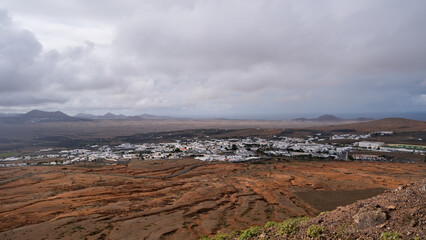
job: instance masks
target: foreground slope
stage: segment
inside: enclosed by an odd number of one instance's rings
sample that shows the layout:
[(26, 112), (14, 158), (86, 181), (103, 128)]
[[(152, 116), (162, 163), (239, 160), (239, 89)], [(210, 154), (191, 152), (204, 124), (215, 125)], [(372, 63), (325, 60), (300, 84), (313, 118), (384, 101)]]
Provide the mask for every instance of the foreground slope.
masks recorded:
[(236, 232), (232, 235), (220, 235), (211, 238), (221, 237), (221, 239), (334, 239), (426, 239), (426, 179), (401, 186), (394, 190), (389, 190), (382, 194), (365, 200), (361, 200), (351, 205), (340, 207), (333, 211), (323, 213), (316, 217), (307, 220), (307, 218), (300, 218), (290, 219), (281, 223), (274, 223), (270, 222), (263, 227), (254, 227), (244, 231)]
[(331, 161), (317, 162), (279, 161), (235, 164), (229, 163), (206, 163), (191, 159), (173, 160), (133, 161), (127, 166), (101, 166), (33, 167), (0, 169), (0, 239), (40, 239), (197, 239), (204, 235), (212, 235), (218, 233), (230, 233), (237, 229), (243, 229), (255, 225), (263, 225), (269, 221), (279, 222), (292, 217), (303, 216), (316, 216), (321, 212), (352, 203), (357, 200), (374, 196), (384, 191), (425, 177), (426, 164), (355, 162), (335, 162)]

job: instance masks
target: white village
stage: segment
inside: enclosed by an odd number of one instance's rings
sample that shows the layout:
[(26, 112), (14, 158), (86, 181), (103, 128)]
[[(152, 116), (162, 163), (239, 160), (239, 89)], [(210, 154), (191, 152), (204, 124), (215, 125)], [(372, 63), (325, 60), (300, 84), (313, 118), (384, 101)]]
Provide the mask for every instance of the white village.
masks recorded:
[[(95, 162), (100, 161), (108, 166), (126, 162), (133, 159), (146, 160), (192, 158), (204, 161), (242, 162), (268, 159), (272, 157), (285, 157), (300, 158), (307, 157), (311, 159), (348, 160), (387, 161), (393, 160), (377, 154), (377, 152), (406, 152), (424, 155), (426, 152), (425, 148), (414, 148), (409, 145), (386, 144), (378, 141), (358, 141), (350, 144), (334, 143), (324, 143), (327, 139), (322, 137), (320, 133), (304, 138), (281, 137), (274, 136), (273, 141), (260, 138), (238, 138), (202, 140), (194, 139), (177, 140), (173, 142), (133, 144), (127, 143), (113, 146), (105, 145), (92, 145), (85, 148), (57, 150), (52, 148), (42, 149), (36, 155), (16, 156), (0, 159), (0, 167), (6, 167), (70, 165), (82, 162)], [(375, 136), (392, 135), (391, 130), (360, 135), (352, 134), (333, 135), (327, 140), (340, 140), (344, 139), (361, 140)], [(358, 151), (374, 151), (374, 154), (356, 153)]]

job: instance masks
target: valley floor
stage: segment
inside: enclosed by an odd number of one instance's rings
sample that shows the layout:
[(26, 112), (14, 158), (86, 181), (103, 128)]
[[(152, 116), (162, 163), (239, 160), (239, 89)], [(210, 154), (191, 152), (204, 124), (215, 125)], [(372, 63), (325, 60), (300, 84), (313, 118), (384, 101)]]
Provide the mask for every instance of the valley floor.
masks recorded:
[(426, 164), (358, 162), (309, 161), (266, 161), (255, 163), (206, 163), (191, 159), (157, 160), (149, 161), (133, 160), (126, 166), (83, 166), (15, 168), (0, 169), (0, 239), (197, 239), (202, 236), (220, 233), (229, 233), (236, 229), (243, 229), (255, 225), (263, 225), (269, 221), (280, 222), (290, 217), (301, 216), (315, 216), (321, 212), (376, 195), (385, 191), (426, 177)]

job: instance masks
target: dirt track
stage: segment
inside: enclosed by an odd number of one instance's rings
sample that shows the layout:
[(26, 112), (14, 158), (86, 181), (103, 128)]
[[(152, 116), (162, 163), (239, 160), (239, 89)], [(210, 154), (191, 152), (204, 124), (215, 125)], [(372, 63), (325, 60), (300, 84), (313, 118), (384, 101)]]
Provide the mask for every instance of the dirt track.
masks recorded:
[[(241, 163), (237, 164), (210, 164), (188, 159), (184, 160), (136, 161), (126, 166), (92, 168), (82, 167), (40, 167), (0, 169), (0, 181), (15, 178), (19, 178), (0, 185), (0, 239), (43, 239), (196, 239), (201, 236), (218, 232), (226, 232), (255, 225), (262, 225), (268, 221), (281, 221), (289, 216), (316, 215), (319, 211), (308, 204), (308, 199), (302, 200), (299, 192), (328, 191), (334, 193), (335, 198), (339, 198), (339, 192), (347, 191), (343, 200), (347, 201), (347, 194), (354, 190), (365, 190), (383, 188), (393, 189), (399, 185), (417, 180), (425, 177), (426, 164), (343, 162), (281, 162), (258, 164)], [(353, 202), (358, 197), (353, 194)]]

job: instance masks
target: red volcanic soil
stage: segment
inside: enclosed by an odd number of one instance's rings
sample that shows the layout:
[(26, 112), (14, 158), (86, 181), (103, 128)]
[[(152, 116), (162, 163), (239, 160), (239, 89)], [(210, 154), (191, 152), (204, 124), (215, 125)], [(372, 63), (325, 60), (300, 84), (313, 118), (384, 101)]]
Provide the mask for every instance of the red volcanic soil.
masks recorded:
[[(256, 225), (263, 225), (269, 221), (280, 221), (293, 216), (314, 216), (326, 208), (330, 209), (353, 202), (361, 198), (370, 197), (386, 189), (394, 189), (400, 185), (425, 178), (426, 164), (355, 162), (278, 162), (244, 163), (205, 163), (191, 159), (177, 160), (133, 161), (127, 166), (79, 167), (33, 167), (0, 169), (0, 239), (196, 239), (204, 235), (219, 233), (228, 233), (236, 229), (241, 229)], [(334, 197), (328, 201), (324, 194)]]

